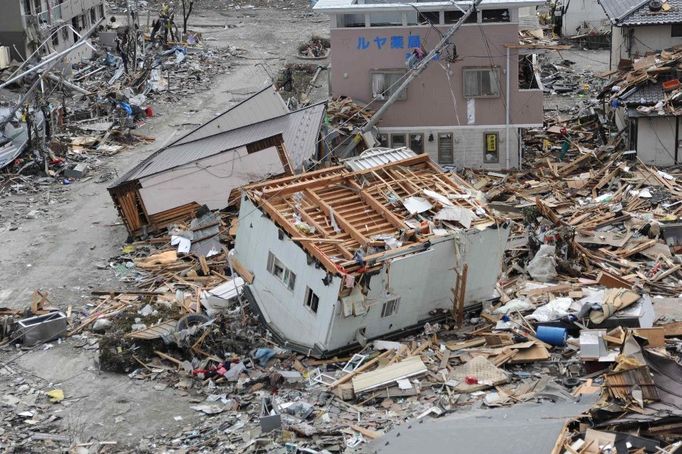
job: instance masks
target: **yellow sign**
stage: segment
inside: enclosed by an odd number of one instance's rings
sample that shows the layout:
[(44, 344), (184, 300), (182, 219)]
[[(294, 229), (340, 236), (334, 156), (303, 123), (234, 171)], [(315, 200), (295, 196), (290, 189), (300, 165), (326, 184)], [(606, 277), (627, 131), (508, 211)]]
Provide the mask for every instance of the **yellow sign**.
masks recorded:
[(486, 138), (485, 136), (486, 144), (486, 151), (489, 152), (497, 152), (497, 133), (486, 133)]

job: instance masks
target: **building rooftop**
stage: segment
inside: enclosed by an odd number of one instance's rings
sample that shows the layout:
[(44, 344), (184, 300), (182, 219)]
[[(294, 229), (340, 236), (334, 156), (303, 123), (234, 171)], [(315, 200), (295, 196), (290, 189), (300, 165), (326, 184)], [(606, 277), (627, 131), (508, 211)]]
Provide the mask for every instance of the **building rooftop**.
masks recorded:
[(253, 184), (244, 188), (245, 194), (280, 227), (333, 274), (347, 274), (379, 263), (383, 260), (425, 249), (434, 237), (451, 235), (458, 230), (474, 228), (482, 230), (496, 224), (496, 220), (477, 197), (477, 191), (458, 177), (444, 173), (427, 155), (416, 155), (405, 149), (375, 151), (346, 161), (341, 165), (300, 175)]
[[(457, 9), (458, 6), (464, 9), (471, 5), (472, 1), (437, 1), (415, 2), (390, 0), (386, 1), (376, 0), (319, 0), (315, 5), (313, 9), (324, 12), (342, 12), (350, 9), (366, 11), (381, 10), (391, 9), (392, 10), (405, 10), (414, 11), (414, 5), (416, 5), (421, 9), (428, 8), (453, 9)], [(478, 9), (504, 8), (517, 7), (532, 6), (544, 4), (544, 1), (536, 0), (483, 0)]]
[[(325, 103), (318, 103), (299, 110), (251, 124), (205, 136), (201, 134), (203, 129), (196, 130), (173, 144), (158, 151), (140, 163), (115, 182), (112, 187), (118, 186), (126, 182), (149, 176), (175, 168), (270, 137), (282, 134), (290, 162), (294, 168), (299, 168), (307, 157), (307, 150), (315, 149), (321, 124), (325, 113)], [(211, 131), (218, 130), (215, 126), (211, 126)]]
[(652, 25), (678, 23), (682, 23), (682, 0), (667, 0), (666, 7), (653, 12), (649, 6), (650, 0), (598, 0), (610, 20), (614, 25), (623, 26)]

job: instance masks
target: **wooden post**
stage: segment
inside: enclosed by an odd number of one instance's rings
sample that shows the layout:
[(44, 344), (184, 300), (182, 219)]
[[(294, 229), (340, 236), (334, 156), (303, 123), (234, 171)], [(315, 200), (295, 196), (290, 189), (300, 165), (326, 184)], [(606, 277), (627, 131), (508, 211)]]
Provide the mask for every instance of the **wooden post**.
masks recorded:
[(464, 264), (463, 267), (462, 272), (457, 272), (457, 282), (453, 290), (453, 315), (458, 327), (462, 327), (464, 320), (464, 301), (466, 289), (466, 284), (468, 272), (468, 264)]

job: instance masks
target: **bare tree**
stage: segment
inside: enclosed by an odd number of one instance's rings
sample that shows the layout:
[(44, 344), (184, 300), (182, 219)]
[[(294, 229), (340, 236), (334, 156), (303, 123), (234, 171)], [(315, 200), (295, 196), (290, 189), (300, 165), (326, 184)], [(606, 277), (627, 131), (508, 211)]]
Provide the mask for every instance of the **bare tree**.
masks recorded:
[(195, 0), (182, 0), (182, 5), (183, 27), (183, 33), (186, 34), (187, 32), (187, 26), (188, 20), (192, 12)]

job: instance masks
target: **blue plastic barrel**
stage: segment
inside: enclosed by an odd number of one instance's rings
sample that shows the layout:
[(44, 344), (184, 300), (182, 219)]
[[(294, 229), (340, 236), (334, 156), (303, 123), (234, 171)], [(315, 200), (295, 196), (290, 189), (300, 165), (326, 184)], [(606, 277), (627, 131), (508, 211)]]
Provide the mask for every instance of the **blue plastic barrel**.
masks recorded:
[(565, 328), (548, 326), (538, 326), (536, 333), (536, 337), (546, 343), (555, 346), (562, 346), (566, 344), (567, 333)]

